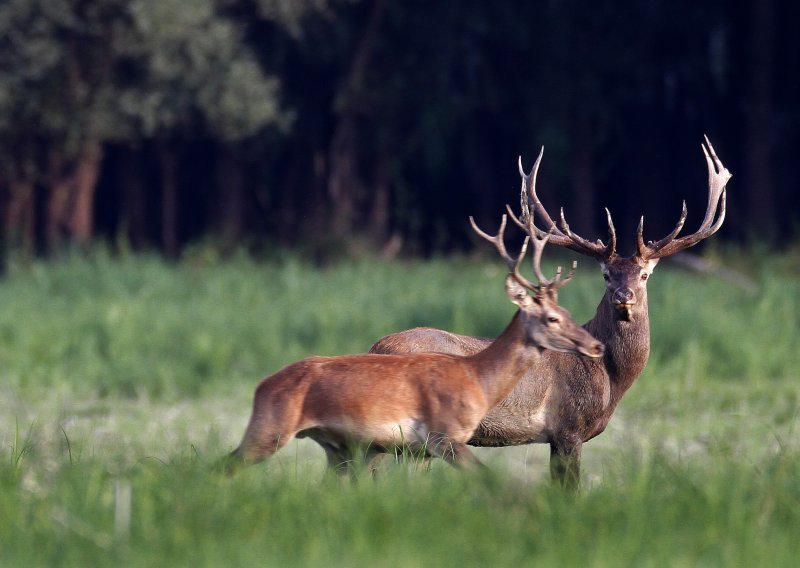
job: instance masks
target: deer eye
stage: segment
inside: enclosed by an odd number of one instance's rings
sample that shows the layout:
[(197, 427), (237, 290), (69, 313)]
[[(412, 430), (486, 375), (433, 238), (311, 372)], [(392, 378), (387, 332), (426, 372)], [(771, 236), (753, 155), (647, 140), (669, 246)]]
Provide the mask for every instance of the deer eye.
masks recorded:
[(649, 276), (648, 273), (642, 273), (641, 275), (641, 279), (642, 281), (646, 281), (647, 280)]
[(557, 323), (560, 321), (558, 317), (554, 316), (549, 316), (548, 315), (547, 320), (549, 323)]
[(608, 274), (606, 273), (603, 274), (603, 278), (607, 283), (610, 279), (610, 278)]

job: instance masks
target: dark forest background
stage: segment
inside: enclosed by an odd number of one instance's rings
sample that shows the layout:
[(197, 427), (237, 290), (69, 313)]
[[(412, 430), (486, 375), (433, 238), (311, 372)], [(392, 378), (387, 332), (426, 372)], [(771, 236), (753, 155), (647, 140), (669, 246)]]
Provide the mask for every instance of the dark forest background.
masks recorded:
[(546, 150), (539, 178), (540, 195), (553, 214), (563, 204), (573, 229), (590, 238), (605, 237), (604, 205), (610, 207), (627, 254), (639, 216), (645, 214), (645, 238), (660, 238), (673, 227), (685, 197), (689, 208), (688, 230), (696, 228), (705, 210), (707, 179), (700, 143), (706, 133), (734, 177), (729, 185), (728, 216), (720, 240), (784, 247), (798, 235), (800, 196), (795, 168), (800, 141), (800, 3), (785, 0), (584, 2), (567, 0), (519, 1), (249, 0), (4, 0), (0, 5), (0, 207), (3, 249), (33, 255), (87, 246), (98, 240), (177, 256), (187, 244), (207, 240), (231, 248), (299, 248), (321, 259), (339, 251), (426, 254), (463, 250), (472, 242), (466, 217), (471, 214), (489, 228), (496, 223), (506, 202), (515, 203), (519, 188), (518, 155), (529, 169), (543, 144)]

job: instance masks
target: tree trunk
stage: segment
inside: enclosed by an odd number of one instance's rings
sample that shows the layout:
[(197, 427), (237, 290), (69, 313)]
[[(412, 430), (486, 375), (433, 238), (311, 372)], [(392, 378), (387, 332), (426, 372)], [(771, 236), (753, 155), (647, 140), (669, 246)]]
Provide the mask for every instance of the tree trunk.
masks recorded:
[(9, 192), (5, 214), (5, 225), (4, 246), (10, 250), (21, 251), (28, 257), (32, 256), (35, 251), (35, 190), (33, 182), (29, 180), (17, 179), (9, 182), (8, 187)]
[(70, 200), (70, 181), (65, 171), (65, 160), (63, 152), (59, 149), (49, 151), (48, 160), (48, 194), (46, 210), (45, 231), (46, 248), (49, 254), (59, 253), (63, 245), (63, 240)]
[(773, 115), (773, 92), (772, 85), (774, 74), (774, 0), (753, 0), (751, 6), (752, 10), (750, 52), (750, 102), (746, 125), (747, 133), (743, 138), (749, 141), (749, 149), (746, 153), (747, 164), (748, 214), (753, 227), (759, 227), (759, 234), (769, 238), (775, 238), (775, 205), (771, 161), (771, 140), (772, 136), (771, 119)]
[(217, 174), (218, 202), (220, 209), (220, 231), (224, 246), (229, 247), (235, 246), (241, 241), (245, 226), (245, 200), (244, 177), (241, 164), (237, 161), (229, 148), (222, 148), (218, 151)]
[[(279, 190), (275, 192), (274, 201), (274, 206), (276, 210), (275, 230), (278, 241), (284, 246), (291, 246), (297, 239), (298, 227), (298, 214), (302, 213), (303, 218), (309, 218), (297, 203), (298, 187), (311, 187), (314, 191), (310, 197), (307, 196), (308, 190), (303, 192), (308, 204), (314, 207), (320, 207), (325, 198), (325, 190), (316, 191), (324, 186), (324, 174), (318, 177), (314, 166), (317, 157), (321, 155), (318, 149), (313, 152), (314, 164), (309, 164), (309, 157), (297, 141), (292, 141), (291, 145), (284, 160), (285, 172)], [(261, 201), (266, 211), (272, 205), (269, 194), (265, 192)], [(311, 222), (316, 227), (322, 227), (317, 224), (318, 218), (311, 217)], [(310, 236), (315, 237), (316, 230)]]
[(391, 159), (386, 152), (381, 152), (378, 158), (373, 181), (374, 189), (373, 193), (372, 210), (370, 218), (370, 234), (374, 243), (383, 243), (387, 237), (389, 221), (389, 212), (391, 185), (389, 171), (389, 166)]
[(329, 161), (328, 193), (331, 204), (331, 232), (336, 241), (352, 233), (357, 196), (362, 193), (361, 182), (357, 170), (357, 143), (355, 119), (353, 115), (349, 113), (340, 119), (332, 140), (329, 153)]
[(68, 224), (72, 242), (84, 247), (89, 244), (93, 235), (94, 223), (94, 201), (103, 153), (101, 145), (96, 141), (92, 140), (85, 146), (84, 150), (77, 160), (75, 173), (72, 179), (72, 188), (71, 205)]
[(362, 183), (358, 170), (358, 152), (359, 146), (357, 122), (359, 117), (368, 116), (370, 112), (362, 98), (365, 75), (374, 52), (385, 10), (385, 0), (374, 0), (365, 31), (354, 53), (346, 81), (337, 98), (341, 102), (338, 121), (334, 130), (328, 154), (328, 191), (331, 202), (331, 231), (334, 237), (341, 238), (352, 234), (359, 199), (364, 192)]
[(117, 184), (121, 191), (121, 200), (122, 204), (121, 219), (125, 234), (131, 246), (135, 249), (140, 249), (148, 245), (148, 237), (147, 194), (142, 176), (141, 158), (137, 150), (132, 148), (126, 148), (121, 151), (122, 156), (117, 171)]
[(177, 168), (177, 158), (174, 151), (165, 144), (161, 144), (159, 148), (159, 155), (161, 170), (162, 196), (161, 228), (163, 249), (166, 255), (173, 257), (177, 256), (178, 250), (178, 221), (177, 217), (178, 195)]

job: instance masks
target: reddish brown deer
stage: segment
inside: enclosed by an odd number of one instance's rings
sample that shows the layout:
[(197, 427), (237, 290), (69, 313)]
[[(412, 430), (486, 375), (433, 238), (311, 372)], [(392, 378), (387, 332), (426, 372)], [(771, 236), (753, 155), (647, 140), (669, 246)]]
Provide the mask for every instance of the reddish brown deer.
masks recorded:
[(253, 411), (241, 444), (225, 461), (224, 467), (230, 472), (242, 465), (258, 462), (270, 456), (294, 438), (309, 437), (321, 445), (326, 452), (329, 466), (348, 472), (355, 447), (364, 448), (362, 456), (368, 464), (375, 455), (403, 446), (446, 460), (457, 466), (474, 466), (480, 463), (466, 445), (479, 422), (493, 406), (506, 397), (517, 382), (546, 349), (598, 357), (602, 356), (604, 346), (572, 320), (568, 312), (557, 305), (557, 290), (571, 279), (572, 274), (562, 281), (559, 272), (553, 280), (545, 280), (539, 263), (547, 235), (530, 230), (534, 247), (533, 268), (539, 282), (534, 284), (523, 277), (519, 269), (526, 252), (527, 238), (516, 261), (509, 256), (503, 243), (505, 214), (498, 235), (492, 238), (473, 226), (485, 238), (492, 242), (512, 270), (506, 279), (506, 294), (519, 309), (502, 335), (480, 352), (469, 356), (428, 353), (396, 355), (353, 355), (334, 357), (312, 357), (292, 364), (262, 380), (255, 392)]
[[(616, 252), (617, 237), (610, 213), (606, 209), (609, 232), (608, 245), (601, 241), (591, 242), (572, 232), (561, 211), (559, 229), (536, 196), (535, 182), (542, 155), (538, 157), (530, 174), (525, 175), (520, 161), (520, 173), (522, 177), (522, 221), (515, 219), (520, 226), (534, 231), (533, 235), (542, 235), (541, 231), (525, 219), (536, 212), (551, 231), (550, 242), (596, 259), (600, 264), (606, 288), (595, 315), (583, 327), (607, 347), (603, 359), (579, 359), (565, 353), (545, 352), (531, 366), (510, 394), (488, 413), (467, 443), (474, 446), (507, 446), (534, 443), (549, 443), (551, 452), (550, 468), (552, 479), (573, 490), (578, 487), (580, 476), (580, 456), (583, 443), (603, 432), (622, 397), (646, 367), (650, 348), (650, 334), (646, 283), (659, 259), (679, 252), (714, 234), (725, 220), (725, 187), (732, 174), (724, 167), (706, 137), (703, 149), (708, 168), (709, 190), (707, 209), (702, 224), (696, 233), (678, 238), (687, 216), (685, 201), (679, 220), (672, 232), (657, 242), (644, 242), (642, 216), (636, 233), (636, 253), (630, 257), (621, 257)], [(433, 328), (416, 328), (384, 337), (372, 346), (371, 353), (398, 353), (430, 351), (467, 355), (484, 349), (492, 340), (454, 334)]]

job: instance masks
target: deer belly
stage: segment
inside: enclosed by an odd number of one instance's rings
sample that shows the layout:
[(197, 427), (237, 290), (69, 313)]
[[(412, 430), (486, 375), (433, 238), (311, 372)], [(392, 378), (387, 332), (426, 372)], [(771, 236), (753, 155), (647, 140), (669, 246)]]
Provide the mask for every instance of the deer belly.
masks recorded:
[(474, 446), (492, 446), (496, 447), (537, 443), (545, 443), (549, 442), (550, 437), (547, 425), (547, 413), (543, 408), (532, 413), (520, 412), (514, 412), (509, 408), (496, 407), (481, 422), (468, 443)]
[(324, 427), (320, 426), (305, 429), (297, 434), (297, 438), (308, 437), (318, 442), (336, 447), (344, 446), (350, 443), (357, 443), (372, 444), (386, 448), (406, 445), (417, 446), (427, 443), (430, 432), (426, 423), (416, 419), (409, 418), (401, 420), (383, 423), (369, 424), (355, 424), (344, 421), (337, 423), (328, 423)]
[(368, 434), (371, 439), (384, 446), (419, 445), (426, 443), (430, 432), (426, 423), (416, 419), (408, 418), (397, 422), (393, 422), (377, 425), (368, 430)]

